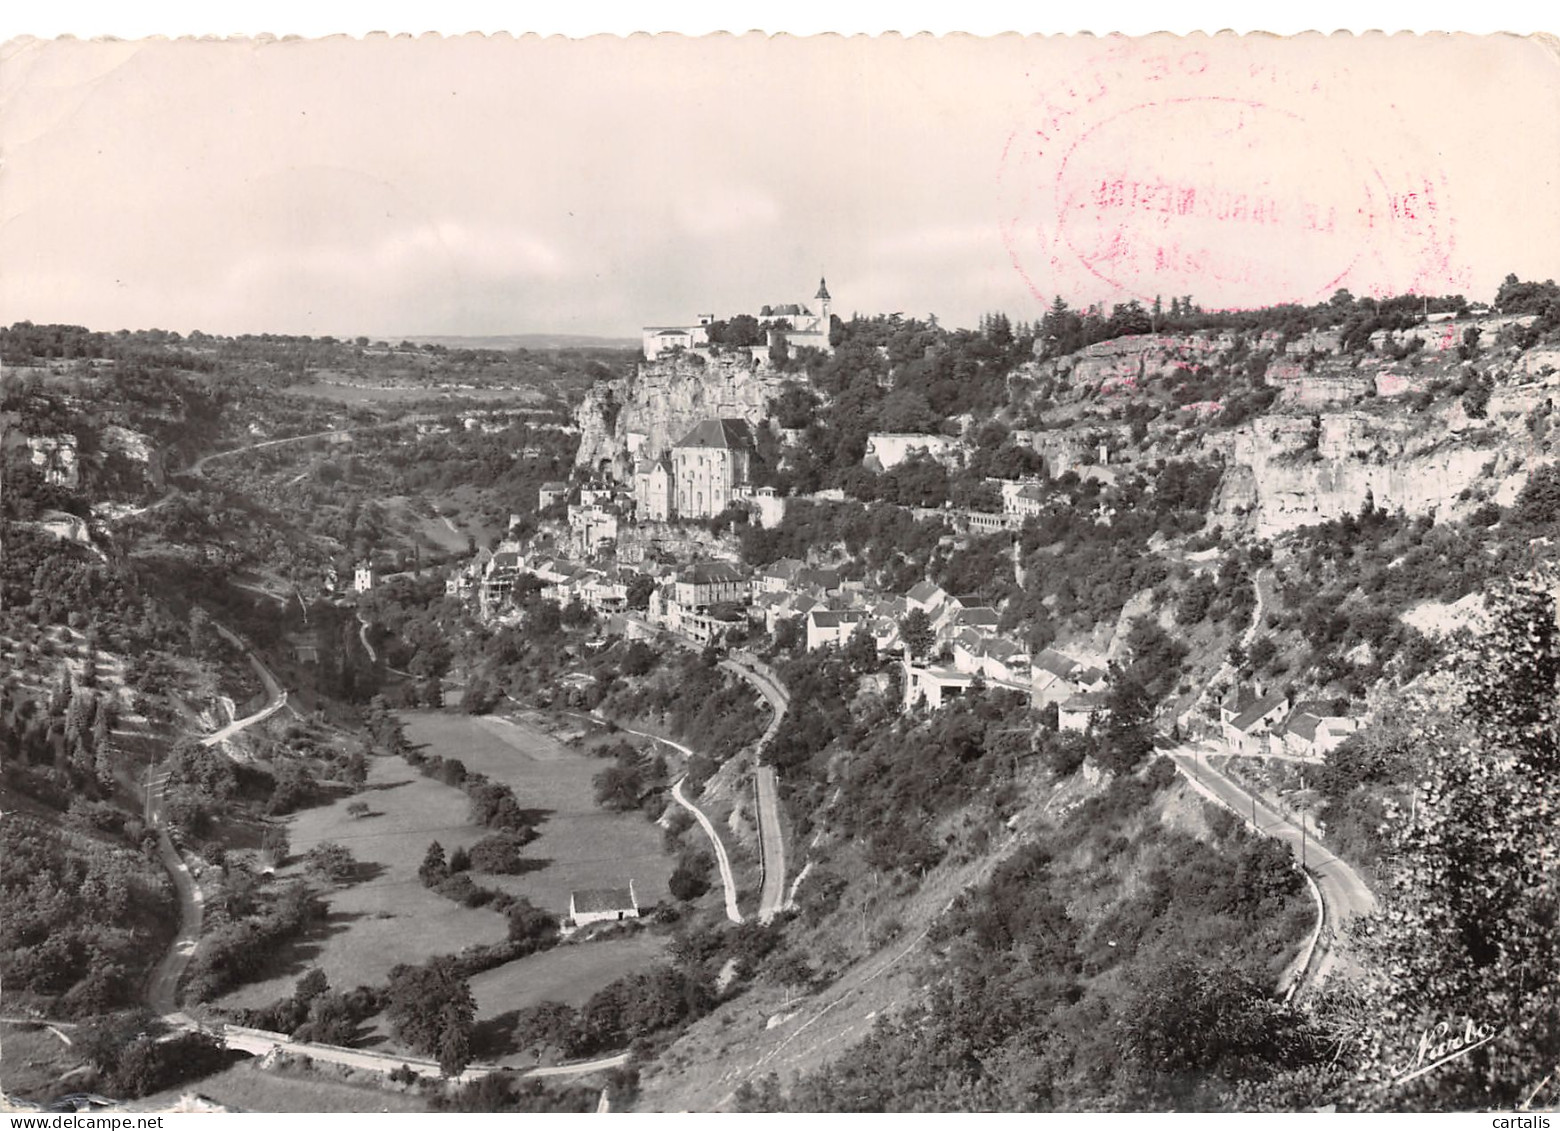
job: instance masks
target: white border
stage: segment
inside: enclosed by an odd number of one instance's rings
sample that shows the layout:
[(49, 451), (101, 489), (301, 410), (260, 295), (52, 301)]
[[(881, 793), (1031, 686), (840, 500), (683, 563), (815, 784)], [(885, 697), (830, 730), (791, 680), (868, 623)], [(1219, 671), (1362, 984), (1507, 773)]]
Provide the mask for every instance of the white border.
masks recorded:
[(1157, 31), (1264, 31), (1287, 35), (1309, 30), (1385, 31), (1560, 32), (1552, 7), (1534, 0), (1423, 0), (1417, 3), (1384, 3), (1380, 0), (1321, 0), (1295, 5), (1256, 5), (1247, 0), (1095, 0), (1082, 8), (1014, 0), (900, 0), (894, 3), (842, 4), (835, 0), (685, 0), (661, 4), (615, 0), (521, 6), (496, 0), (419, 0), (354, 0), (323, 4), (315, 0), (235, 0), (215, 5), (204, 0), (57, 0), (0, 5), (0, 40), (23, 35), (136, 38), (152, 35), (363, 35), (377, 30), (397, 34), (522, 31), (578, 36), (602, 32), (673, 31), (688, 34), (751, 30), (788, 34), (913, 32), (995, 34), (1007, 31), (1065, 33), (1083, 30), (1141, 35)]

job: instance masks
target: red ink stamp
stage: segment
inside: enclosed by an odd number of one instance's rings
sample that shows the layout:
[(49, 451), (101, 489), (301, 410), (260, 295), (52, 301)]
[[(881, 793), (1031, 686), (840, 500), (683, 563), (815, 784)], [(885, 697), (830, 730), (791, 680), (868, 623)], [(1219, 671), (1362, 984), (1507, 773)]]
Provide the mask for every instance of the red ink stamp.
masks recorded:
[(1361, 293), (1445, 292), (1463, 285), (1451, 265), (1452, 236), (1442, 180), (1383, 147), (1363, 150), (1338, 134), (1339, 106), (1329, 101), (1324, 75), (1285, 73), (1282, 44), (1220, 39), (1203, 42), (1159, 39), (1117, 41), (1087, 67), (1040, 92), (1027, 120), (1009, 136), (1002, 161), (1003, 235), (1013, 264), (1041, 303), (1058, 294), (1081, 303), (1193, 296), (1207, 308), (1322, 302), (1341, 287)]

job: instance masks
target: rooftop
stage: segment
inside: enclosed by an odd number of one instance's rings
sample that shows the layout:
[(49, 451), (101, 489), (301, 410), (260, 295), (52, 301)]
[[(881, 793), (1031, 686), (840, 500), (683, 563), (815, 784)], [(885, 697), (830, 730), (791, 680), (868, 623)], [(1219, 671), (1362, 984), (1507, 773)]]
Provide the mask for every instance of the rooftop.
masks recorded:
[(682, 583), (701, 585), (741, 581), (745, 579), (741, 571), (734, 566), (724, 562), (697, 562), (686, 567), (678, 573), (677, 580)]
[(1076, 662), (1054, 649), (1046, 648), (1033, 661), (1034, 666), (1058, 677), (1067, 677), (1078, 666)]
[(1276, 709), (1283, 707), (1287, 702), (1287, 697), (1281, 692), (1273, 692), (1260, 698), (1231, 721), (1231, 725), (1238, 730), (1245, 731), (1253, 727), (1267, 715)]
[(754, 446), (751, 432), (745, 420), (729, 418), (711, 418), (702, 421), (675, 444), (674, 448), (685, 448), (750, 449)]
[(637, 910), (638, 904), (631, 887), (604, 889), (588, 889), (571, 892), (571, 907), (575, 913), (608, 912), (623, 910)]

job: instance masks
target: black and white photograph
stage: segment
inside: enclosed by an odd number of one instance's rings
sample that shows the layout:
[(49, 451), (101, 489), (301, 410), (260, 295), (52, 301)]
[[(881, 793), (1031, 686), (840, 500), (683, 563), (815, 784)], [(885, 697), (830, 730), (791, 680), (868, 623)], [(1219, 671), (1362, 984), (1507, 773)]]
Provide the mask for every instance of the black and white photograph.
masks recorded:
[[(1478, 1126), (1543, 1131), (1560, 1101), (1560, 45), (1545, 34), (1134, 32), (1130, 34), (771, 34), (737, 19), (722, 34), (406, 34), (20, 35), (0, 46), (0, 1107), (11, 1126), (159, 1127), (185, 1113), (873, 1113), (1480, 1113)], [(36, 1122), (125, 1113), (135, 1124)]]

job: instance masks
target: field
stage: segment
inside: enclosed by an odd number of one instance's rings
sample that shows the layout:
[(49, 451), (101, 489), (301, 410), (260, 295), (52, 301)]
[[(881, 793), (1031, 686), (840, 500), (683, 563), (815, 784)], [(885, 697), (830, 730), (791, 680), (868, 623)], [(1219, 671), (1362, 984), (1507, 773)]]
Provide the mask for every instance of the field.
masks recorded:
[(386, 513), (411, 525), (415, 533), (427, 539), (441, 550), (464, 553), (468, 545), (468, 536), (465, 530), (453, 527), (443, 516), (428, 516), (416, 513), (411, 506), (407, 496), (392, 496), (383, 500), (381, 504)]
[(254, 1062), (242, 1062), (214, 1076), (132, 1103), (130, 1110), (147, 1112), (170, 1109), (186, 1094), (196, 1094), (231, 1109), (254, 1112), (427, 1112), (427, 1103), (419, 1097), (368, 1084), (356, 1085), (324, 1076), (328, 1067), (310, 1075), (283, 1074), (262, 1070)]
[(290, 826), (293, 863), (278, 873), (280, 878), (302, 871), (295, 859), (321, 842), (333, 841), (350, 849), (366, 877), (331, 894), (327, 935), (291, 948), (286, 969), (271, 979), (241, 987), (215, 1003), (227, 1007), (257, 1007), (289, 994), (297, 977), (310, 966), (321, 966), (333, 986), (344, 988), (384, 982), (391, 967), (502, 940), (507, 931), (506, 919), (490, 910), (465, 908), (424, 888), (416, 874), (430, 842), (437, 839), (448, 852), (458, 845), (468, 846), (485, 834), (468, 822), (468, 800), (462, 791), (425, 777), (396, 757), (371, 759), (367, 789), (359, 797), (370, 805), (370, 816), (355, 818), (345, 811), (352, 797), (298, 813)]
[(470, 982), (480, 1021), (550, 1000), (576, 1006), (583, 1005), (599, 988), (617, 978), (649, 966), (666, 952), (666, 937), (642, 932), (627, 937), (562, 945), (539, 954), (474, 976)]
[(661, 853), (660, 830), (640, 814), (613, 814), (595, 806), (592, 778), (609, 763), (564, 746), (532, 726), (499, 718), (431, 712), (411, 712), (401, 715), (409, 739), (428, 753), (460, 758), (467, 768), (511, 786), (523, 808), (544, 810), (539, 838), (525, 850), (530, 859), (548, 862), (546, 867), (520, 876), (482, 876), (480, 882), (526, 898), (539, 907), (561, 914), (567, 911), (570, 892), (575, 889), (626, 886), (632, 879), (641, 907), (668, 899), (667, 881), (676, 862)]
[[(430, 842), (437, 839), (447, 851), (472, 844), (486, 833), (468, 822), (468, 802), (464, 792), (426, 777), (398, 758), (372, 759), (367, 789), (358, 797), (370, 805), (370, 816), (355, 818), (345, 811), (352, 798), (297, 813), (291, 824), (293, 862), (278, 873), (279, 879), (302, 872), (297, 859), (315, 845), (331, 840), (352, 850), (364, 878), (332, 892), (326, 932), (289, 948), (284, 968), (268, 980), (243, 986), (214, 1003), (227, 1008), (254, 1008), (290, 994), (297, 978), (310, 966), (319, 966), (338, 989), (385, 982), (391, 967), (504, 939), (506, 919), (490, 910), (465, 908), (424, 888), (416, 874)], [(495, 719), (431, 712), (403, 714), (410, 741), (511, 785), (523, 806), (544, 811), (539, 838), (528, 847), (527, 856), (546, 866), (520, 876), (477, 875), (480, 883), (529, 898), (536, 906), (563, 915), (572, 889), (625, 885), (632, 878), (642, 906), (668, 898), (666, 883), (675, 862), (661, 853), (659, 829), (638, 814), (611, 814), (595, 807), (591, 779), (607, 763), (564, 747), (536, 729)], [(563, 947), (558, 953), (526, 958), (482, 976), (491, 981), (490, 1000), (496, 1010), (514, 1009), (518, 1001), (571, 1000), (642, 964), (661, 949), (661, 940), (643, 937)]]
[(450, 400), (452, 409), (464, 401), (533, 401), (541, 399), (539, 390), (529, 387), (442, 387), (426, 384), (404, 384), (384, 385), (368, 383), (352, 384), (316, 378), (308, 382), (287, 386), (287, 393), (339, 402), (348, 406), (430, 400), (437, 398)]

